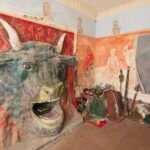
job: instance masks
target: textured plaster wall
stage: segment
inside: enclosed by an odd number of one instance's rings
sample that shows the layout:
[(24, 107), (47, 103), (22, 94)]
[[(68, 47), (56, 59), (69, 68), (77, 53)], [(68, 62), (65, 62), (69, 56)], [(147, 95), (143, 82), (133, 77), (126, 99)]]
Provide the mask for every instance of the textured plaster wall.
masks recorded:
[[(94, 65), (89, 67), (89, 62), (92, 60), (90, 59), (94, 60), (96, 56), (94, 56), (94, 53), (96, 49), (96, 42), (95, 38), (94, 38), (87, 36), (82, 35), (78, 35), (77, 38), (77, 52), (76, 54), (78, 58), (78, 62), (77, 75), (77, 86), (81, 88), (80, 89), (86, 88), (92, 86), (94, 83)], [(88, 76), (87, 77), (86, 73), (85, 73), (88, 68), (89, 72)], [(91, 50), (90, 52), (92, 53), (89, 53), (89, 48)], [(91, 55), (93, 56), (91, 59)]]
[(112, 35), (112, 24), (114, 20), (118, 20), (121, 28), (121, 33), (125, 33), (129, 32), (138, 31), (146, 29), (150, 29), (150, 4), (148, 5), (146, 5), (131, 9), (126, 10), (126, 11), (115, 14), (111, 16), (107, 17), (97, 20), (96, 25), (96, 37), (102, 37)]
[[(93, 85), (97, 85), (101, 83), (105, 83), (114, 85), (117, 90), (120, 90), (119, 76), (120, 70), (121, 68), (123, 71), (124, 76), (126, 79), (127, 70), (127, 66), (130, 66), (129, 85), (129, 98), (133, 98), (135, 93), (134, 89), (135, 87), (139, 82), (136, 75), (137, 72), (136, 67), (135, 61), (136, 45), (136, 40), (137, 36), (146, 34), (150, 34), (150, 30), (143, 30), (145, 31), (131, 32), (127, 34), (121, 34), (117, 36), (112, 36), (101, 38), (97, 38), (97, 39), (86, 36), (79, 35), (77, 39), (77, 54), (79, 62), (78, 64), (77, 75), (78, 87), (80, 88), (80, 92), (83, 88), (88, 87)], [(87, 55), (88, 46), (89, 47), (90, 47), (94, 56), (94, 64), (92, 68), (91, 67), (89, 75), (90, 76), (86, 77), (83, 71), (84, 69), (84, 61)], [(137, 100), (141, 100), (145, 102), (150, 103), (149, 98), (150, 100), (150, 95), (148, 94), (139, 93), (137, 97)], [(122, 91), (124, 94), (125, 83), (125, 79), (122, 86)]]
[[(54, 19), (53, 22), (59, 24), (70, 27), (75, 28), (77, 28), (77, 18), (79, 17), (82, 19), (83, 33), (84, 34), (92, 36), (95, 36), (95, 20), (88, 17), (72, 9), (61, 4), (56, 0), (47, 0), (51, 5), (51, 10), (53, 18)], [(35, 16), (42, 16), (43, 11), (42, 9), (42, 5), (45, 0), (7, 0), (0, 0), (0, 6), (1, 10), (11, 11), (12, 12), (14, 11), (19, 13), (23, 13)]]

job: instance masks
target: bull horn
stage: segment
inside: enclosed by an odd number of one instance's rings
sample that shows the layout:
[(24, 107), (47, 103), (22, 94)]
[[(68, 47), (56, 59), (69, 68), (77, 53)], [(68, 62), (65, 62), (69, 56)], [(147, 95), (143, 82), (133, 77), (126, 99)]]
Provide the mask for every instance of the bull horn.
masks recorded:
[(59, 53), (61, 53), (63, 47), (63, 43), (66, 35), (66, 33), (63, 33), (60, 38), (56, 46), (56, 51)]
[(13, 49), (13, 50), (17, 51), (21, 49), (22, 48), (22, 44), (16, 31), (4, 20), (0, 18), (0, 22), (3, 26), (7, 32), (8, 34), (10, 43)]

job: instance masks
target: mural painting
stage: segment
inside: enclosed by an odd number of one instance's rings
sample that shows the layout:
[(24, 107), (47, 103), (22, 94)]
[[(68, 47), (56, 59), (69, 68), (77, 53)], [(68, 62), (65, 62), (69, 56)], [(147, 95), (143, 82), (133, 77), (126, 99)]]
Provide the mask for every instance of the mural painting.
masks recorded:
[(94, 70), (95, 66), (94, 64), (95, 58), (94, 54), (95, 48), (95, 40), (94, 38), (82, 35), (78, 35), (77, 40), (77, 53), (76, 53), (78, 60), (77, 77), (77, 86), (81, 88), (80, 89), (92, 87), (92, 86), (94, 83)]
[[(83, 120), (91, 123), (97, 126), (97, 127), (101, 127), (105, 125), (107, 122), (107, 118), (109, 115), (109, 119), (116, 120), (120, 120), (122, 117), (123, 107), (121, 99), (120, 93), (112, 90), (114, 88), (113, 87), (106, 85), (103, 86), (99, 85), (94, 86), (96, 85), (94, 84), (100, 84), (95, 81), (95, 76), (96, 72), (95, 71), (97, 66), (96, 65), (96, 61), (101, 60), (103, 61), (103, 58), (99, 57), (99, 54), (96, 53), (96, 40), (97, 39), (82, 35), (78, 35), (77, 46), (77, 54), (78, 58), (77, 79), (77, 84), (76, 91), (78, 111), (82, 114)], [(119, 62), (116, 52), (116, 48), (111, 48), (107, 59), (106, 60), (105, 74), (108, 74), (108, 78), (116, 78), (115, 74), (118, 70)], [(99, 79), (103, 80), (100, 76)]]
[(138, 32), (126, 34), (122, 34), (122, 35), (108, 37), (104, 38), (100, 38), (96, 40), (96, 48), (94, 52), (95, 58), (95, 84), (99, 84), (103, 82), (106, 83), (114, 85), (116, 88), (117, 89), (119, 90), (119, 74), (121, 68), (123, 71), (123, 73), (126, 77), (127, 67), (128, 66), (130, 66), (129, 89), (135, 89), (133, 88), (137, 85), (136, 66), (135, 62), (136, 48), (136, 37), (139, 35), (146, 34), (150, 33), (150, 31), (144, 31), (142, 32)]

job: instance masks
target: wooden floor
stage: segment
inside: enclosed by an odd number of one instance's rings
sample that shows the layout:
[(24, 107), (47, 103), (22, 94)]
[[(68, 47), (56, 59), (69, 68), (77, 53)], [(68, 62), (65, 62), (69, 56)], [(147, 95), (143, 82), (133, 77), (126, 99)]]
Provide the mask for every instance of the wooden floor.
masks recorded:
[(71, 134), (66, 136), (62, 137), (54, 142), (53, 145), (49, 145), (44, 148), (44, 147), (41, 149), (46, 150), (150, 150), (150, 127), (146, 126), (147, 125), (142, 125), (136, 122), (131, 121), (131, 120), (126, 119), (119, 123), (110, 122), (110, 120), (104, 128), (98, 128), (90, 124), (86, 123), (83, 124), (73, 130)]

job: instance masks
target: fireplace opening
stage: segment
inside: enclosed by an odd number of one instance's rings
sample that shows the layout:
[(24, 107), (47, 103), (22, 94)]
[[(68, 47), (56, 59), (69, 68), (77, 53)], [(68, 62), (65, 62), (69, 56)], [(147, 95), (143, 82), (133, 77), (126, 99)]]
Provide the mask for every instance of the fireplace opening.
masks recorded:
[(40, 117), (41, 116), (45, 115), (50, 112), (56, 103), (57, 102), (46, 102), (42, 103), (37, 103), (33, 104), (32, 108), (34, 113), (38, 116)]
[(34, 114), (38, 117), (39, 117), (42, 122), (47, 124), (51, 123), (51, 121), (56, 119), (57, 121), (57, 119), (60, 115), (59, 111), (58, 111), (54, 109), (57, 102), (55, 101), (56, 102), (51, 102), (37, 103), (33, 104), (33, 105), (32, 109)]

